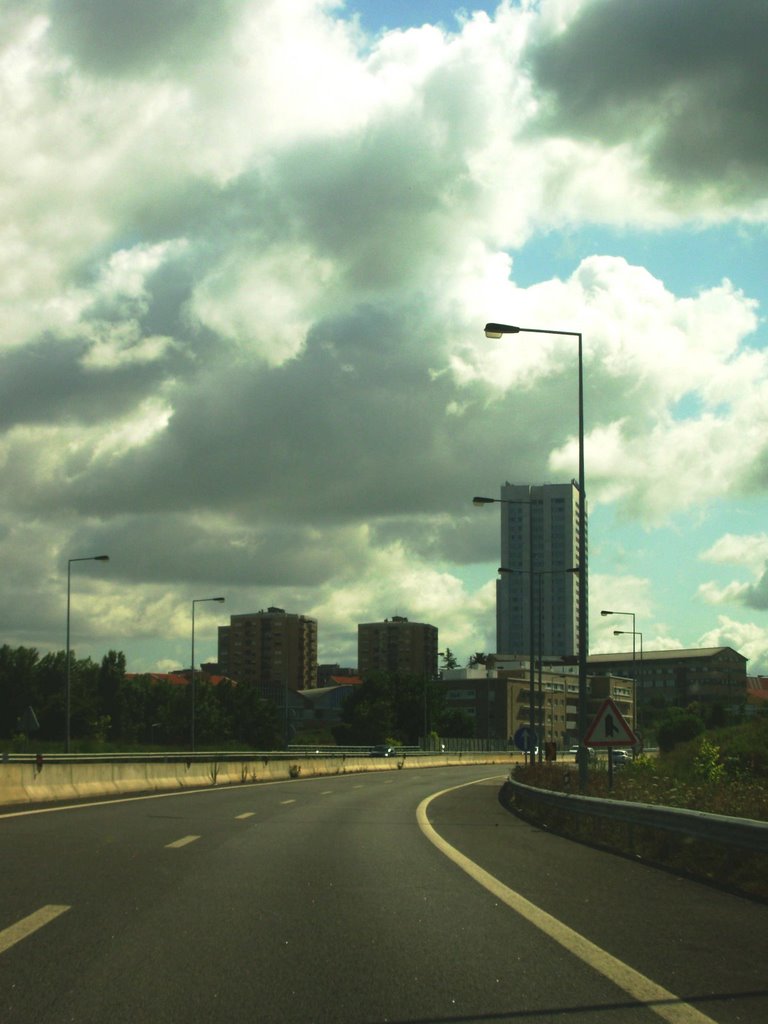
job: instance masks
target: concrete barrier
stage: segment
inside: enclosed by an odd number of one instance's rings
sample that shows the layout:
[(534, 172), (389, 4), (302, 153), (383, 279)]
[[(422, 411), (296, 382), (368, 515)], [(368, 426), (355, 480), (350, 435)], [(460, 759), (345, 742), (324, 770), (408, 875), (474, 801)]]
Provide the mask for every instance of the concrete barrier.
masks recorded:
[(412, 755), (391, 758), (355, 755), (327, 757), (322, 755), (287, 757), (283, 754), (240, 760), (218, 760), (101, 762), (44, 762), (39, 766), (33, 762), (0, 762), (0, 807), (8, 808), (45, 803), (70, 802), (101, 798), (272, 781), (363, 772), (423, 768), (462, 764), (511, 764), (515, 756), (503, 751)]

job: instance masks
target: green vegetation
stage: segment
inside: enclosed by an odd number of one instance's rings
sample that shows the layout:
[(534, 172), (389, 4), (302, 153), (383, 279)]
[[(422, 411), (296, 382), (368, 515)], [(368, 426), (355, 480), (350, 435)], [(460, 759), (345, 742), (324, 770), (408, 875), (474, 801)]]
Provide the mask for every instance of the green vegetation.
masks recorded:
[[(764, 716), (742, 725), (707, 731), (656, 757), (641, 757), (615, 771), (611, 790), (606, 762), (590, 768), (589, 786), (586, 795), (690, 809), (768, 822), (768, 719)], [(753, 897), (768, 900), (764, 853), (733, 849), (709, 840), (694, 840), (647, 827), (641, 827), (539, 806), (536, 801), (519, 801), (512, 792), (506, 798), (525, 817), (556, 832), (648, 861)], [(578, 770), (574, 764), (557, 763), (543, 767), (516, 767), (515, 778), (530, 785), (566, 792), (578, 791)]]
[[(763, 716), (745, 724), (701, 733), (686, 742), (679, 742), (670, 750), (655, 757), (644, 756), (615, 770), (613, 776), (613, 787), (609, 791), (609, 777), (605, 761), (591, 768), (587, 795), (678, 807), (768, 821), (768, 717)], [(578, 782), (575, 765), (559, 762), (544, 769), (517, 766), (514, 776), (523, 782), (559, 790), (573, 790)]]
[[(126, 680), (124, 654), (110, 650), (99, 665), (88, 659), (78, 660), (71, 653), (70, 674), (70, 723), (73, 752), (149, 749), (187, 749), (190, 743), (191, 689), (145, 675)], [(0, 646), (0, 740), (4, 748), (14, 751), (37, 750), (45, 751), (62, 750), (65, 731), (66, 652), (49, 653), (41, 658), (33, 648)], [(224, 681), (213, 687), (204, 677), (197, 677), (195, 692), (196, 747), (222, 749), (274, 749), (282, 745), (280, 713), (274, 704), (261, 699), (256, 689)], [(25, 722), (30, 706), (40, 726), (32, 731)]]
[(424, 734), (433, 731), (444, 737), (457, 737), (468, 738), (474, 735), (474, 722), (465, 712), (446, 708), (443, 691), (423, 677), (382, 673), (373, 673), (350, 695), (344, 706), (342, 724), (333, 730), (338, 744), (373, 745), (394, 741), (394, 745), (416, 745)]

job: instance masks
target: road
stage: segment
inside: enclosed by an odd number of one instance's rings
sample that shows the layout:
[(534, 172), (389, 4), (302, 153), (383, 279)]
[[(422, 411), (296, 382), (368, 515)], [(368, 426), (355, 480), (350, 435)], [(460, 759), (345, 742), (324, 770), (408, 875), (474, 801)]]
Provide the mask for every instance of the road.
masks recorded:
[(768, 1020), (768, 908), (548, 834), (512, 817), (497, 801), (503, 777), (494, 768), (470, 767), (382, 772), (210, 790), (0, 817), (0, 1020), (5, 1024), (145, 1024), (247, 1021), (251, 1024), (451, 1024), (518, 1022), (585, 1024), (731, 1024)]

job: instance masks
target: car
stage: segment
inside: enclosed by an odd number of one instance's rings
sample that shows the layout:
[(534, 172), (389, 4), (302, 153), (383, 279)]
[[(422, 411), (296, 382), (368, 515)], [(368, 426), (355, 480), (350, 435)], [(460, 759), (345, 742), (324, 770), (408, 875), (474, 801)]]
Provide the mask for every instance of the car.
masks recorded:
[(391, 757), (395, 756), (395, 749), (392, 747), (385, 744), (383, 744), (372, 747), (370, 753), (372, 757)]
[[(570, 747), (568, 753), (570, 757), (571, 755), (576, 762), (578, 759), (579, 745), (575, 745)], [(585, 748), (587, 751), (587, 755), (588, 759), (593, 759), (595, 755), (594, 749), (590, 748)]]
[(610, 755), (611, 761), (614, 767), (630, 763), (632, 759), (630, 752), (624, 749), (611, 748)]

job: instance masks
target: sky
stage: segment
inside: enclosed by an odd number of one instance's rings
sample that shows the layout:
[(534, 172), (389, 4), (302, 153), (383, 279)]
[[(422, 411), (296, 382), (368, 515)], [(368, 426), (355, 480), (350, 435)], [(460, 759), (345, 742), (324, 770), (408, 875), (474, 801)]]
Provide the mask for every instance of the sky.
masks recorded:
[(501, 484), (565, 482), (577, 475), (577, 353), (573, 338), (534, 334), (485, 339), (486, 321), (583, 333), (591, 652), (631, 650), (629, 617), (601, 617), (601, 608), (633, 613), (645, 650), (730, 645), (749, 658), (749, 674), (768, 673), (768, 82), (764, 70), (768, 9), (763, 0), (697, 5), (685, 0), (547, 0), (475, 4), (293, 0), (5, 0), (0, 9), (0, 643), (60, 651), (65, 645), (68, 560), (106, 553), (111, 560), (71, 564), (71, 644), (79, 658), (124, 650), (130, 672), (163, 671), (189, 664), (192, 601), (224, 595), (226, 602), (196, 604), (196, 661), (216, 660), (216, 627), (235, 615), (274, 606), (318, 618), (320, 662), (356, 665), (356, 624), (400, 615), (433, 624), (460, 662), (495, 647), (495, 581), (499, 558), (498, 507), (474, 508), (472, 495), (498, 496)]

